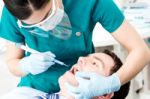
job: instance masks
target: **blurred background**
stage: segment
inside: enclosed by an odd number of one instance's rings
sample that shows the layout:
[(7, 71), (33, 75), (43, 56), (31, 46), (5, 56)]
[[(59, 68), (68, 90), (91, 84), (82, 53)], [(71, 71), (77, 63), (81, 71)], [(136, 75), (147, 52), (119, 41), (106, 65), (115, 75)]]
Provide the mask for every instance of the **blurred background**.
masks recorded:
[[(135, 28), (148, 45), (149, 47), (150, 39), (150, 0), (114, 0), (118, 6), (124, 14), (126, 18)], [(100, 24), (97, 24), (94, 30), (93, 43), (94, 41), (95, 48), (97, 52), (101, 51), (105, 49), (109, 49), (112, 50), (124, 61), (128, 53), (127, 52), (124, 48), (115, 41), (109, 33), (102, 28)], [(150, 66), (147, 65), (131, 82), (130, 92), (127, 98), (125, 99), (150, 99)], [(19, 81), (19, 78), (15, 77), (9, 73), (7, 66), (4, 61), (5, 61), (6, 42), (5, 40), (0, 38), (0, 97), (5, 94), (7, 93), (17, 86), (17, 82)], [(2, 0), (0, 0), (0, 15), (1, 17), (2, 7), (3, 9), (3, 4)]]

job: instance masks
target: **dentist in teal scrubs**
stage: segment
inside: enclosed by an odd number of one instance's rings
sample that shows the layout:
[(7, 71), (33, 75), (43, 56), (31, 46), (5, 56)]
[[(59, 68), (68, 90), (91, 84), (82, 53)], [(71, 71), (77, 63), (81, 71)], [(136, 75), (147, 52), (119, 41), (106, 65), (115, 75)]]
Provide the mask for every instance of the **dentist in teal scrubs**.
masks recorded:
[[(6, 61), (9, 67), (10, 72), (16, 76), (21, 77), (21, 79), (18, 85), (18, 88), (24, 86), (29, 87), (48, 93), (54, 93), (59, 91), (58, 78), (68, 70), (70, 69), (72, 65), (76, 63), (79, 56), (85, 56), (91, 53), (94, 53), (94, 47), (92, 41), (92, 33), (95, 26), (98, 21), (108, 32), (110, 32), (115, 39), (128, 50), (129, 53), (121, 69), (112, 75), (108, 77), (104, 77), (96, 74), (84, 72), (78, 72), (75, 76), (75, 81), (77, 80), (79, 86), (73, 86), (67, 82), (65, 85), (69, 93), (77, 99), (90, 99), (91, 97), (98, 96), (118, 91), (122, 85), (123, 85), (133, 78), (138, 72), (140, 72), (149, 61), (150, 57), (150, 52), (148, 48), (144, 42), (138, 34), (126, 20), (125, 18), (113, 1), (114, 0), (3, 0), (5, 5), (3, 9), (1, 21), (0, 26), (0, 36), (5, 39), (12, 42), (12, 43), (9, 42), (7, 46), (7, 52)], [(24, 45), (42, 53), (30, 53), (23, 50), (15, 46), (14, 43), (24, 44)], [(70, 67), (66, 67), (58, 64), (54, 62), (54, 59), (58, 59), (66, 64), (70, 65)]]

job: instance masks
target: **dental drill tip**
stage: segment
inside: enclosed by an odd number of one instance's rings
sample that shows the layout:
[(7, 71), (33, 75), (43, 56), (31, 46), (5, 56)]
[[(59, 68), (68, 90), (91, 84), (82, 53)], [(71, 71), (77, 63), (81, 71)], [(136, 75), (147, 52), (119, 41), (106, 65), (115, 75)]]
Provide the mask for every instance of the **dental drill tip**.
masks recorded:
[(63, 64), (64, 66), (69, 67), (69, 65)]

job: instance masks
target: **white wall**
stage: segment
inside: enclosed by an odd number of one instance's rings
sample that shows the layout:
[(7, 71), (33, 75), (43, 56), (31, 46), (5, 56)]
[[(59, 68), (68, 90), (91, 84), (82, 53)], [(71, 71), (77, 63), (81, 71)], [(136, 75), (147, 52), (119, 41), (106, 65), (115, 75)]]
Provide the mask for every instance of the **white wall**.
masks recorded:
[(2, 0), (0, 0), (0, 17), (1, 15), (3, 4)]

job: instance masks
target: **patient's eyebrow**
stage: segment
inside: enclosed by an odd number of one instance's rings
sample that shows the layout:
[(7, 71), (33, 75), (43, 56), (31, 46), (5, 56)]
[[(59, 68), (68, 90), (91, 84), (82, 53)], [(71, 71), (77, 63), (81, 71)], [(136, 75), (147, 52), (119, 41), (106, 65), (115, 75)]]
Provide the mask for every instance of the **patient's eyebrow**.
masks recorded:
[(98, 57), (94, 56), (93, 56), (96, 60), (101, 61), (101, 62), (104, 68), (105, 65), (103, 60)]

